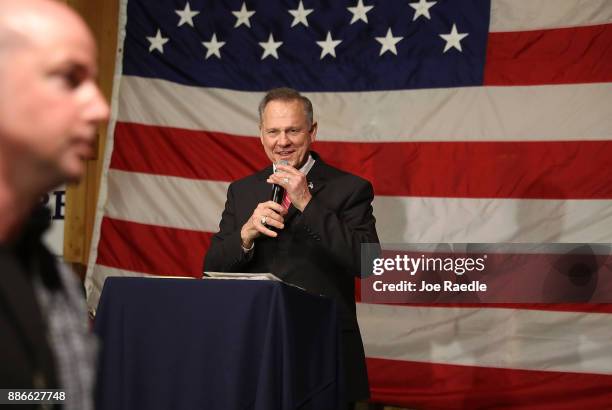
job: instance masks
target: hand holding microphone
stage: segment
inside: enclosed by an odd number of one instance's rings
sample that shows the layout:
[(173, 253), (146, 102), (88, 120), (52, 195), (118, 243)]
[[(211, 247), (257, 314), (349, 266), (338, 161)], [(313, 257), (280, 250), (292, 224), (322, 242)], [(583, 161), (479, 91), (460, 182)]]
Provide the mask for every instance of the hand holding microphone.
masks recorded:
[[(302, 212), (310, 201), (312, 196), (309, 190), (309, 184), (305, 174), (290, 165), (288, 165), (286, 161), (279, 161), (276, 166), (275, 173), (270, 176), (267, 181), (269, 183), (274, 184), (273, 187), (277, 186), (285, 191), (292, 205), (301, 212)], [(279, 195), (280, 199), (278, 203), (282, 203), (283, 193)], [(275, 196), (275, 187), (271, 195)]]
[[(279, 234), (273, 229), (280, 230), (284, 228), (284, 220), (283, 216), (288, 212), (282, 205), (285, 189), (279, 184), (273, 184), (270, 201), (260, 203), (253, 212), (251, 216), (243, 226), (241, 232), (242, 246), (246, 249), (251, 248), (254, 240), (262, 234), (271, 237), (275, 237)], [(279, 171), (278, 166), (288, 166), (288, 162), (283, 160), (278, 162), (275, 172)]]
[(282, 205), (283, 198), (286, 191), (292, 205), (301, 212), (309, 202), (312, 197), (308, 188), (308, 183), (305, 175), (293, 167), (286, 161), (279, 161), (276, 165), (274, 173), (265, 181), (272, 184), (271, 200), (259, 204), (251, 216), (241, 229), (242, 246), (247, 249), (250, 248), (254, 240), (262, 234), (271, 237), (277, 237), (279, 234), (272, 229), (280, 230), (284, 229), (284, 217), (288, 211)]
[[(272, 201), (278, 204), (282, 204), (283, 199), (285, 192), (285, 190), (281, 185), (277, 184), (273, 184), (271, 196), (271, 201)], [(285, 160), (280, 160), (276, 165), (274, 172), (275, 173), (279, 172), (279, 170), (278, 166), (281, 165), (288, 166), (289, 162)]]

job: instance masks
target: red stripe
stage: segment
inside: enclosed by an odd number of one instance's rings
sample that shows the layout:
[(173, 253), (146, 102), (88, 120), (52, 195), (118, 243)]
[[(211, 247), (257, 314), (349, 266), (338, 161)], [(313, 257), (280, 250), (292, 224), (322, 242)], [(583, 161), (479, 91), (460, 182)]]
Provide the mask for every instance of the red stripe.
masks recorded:
[(484, 79), (484, 85), (531, 85), (577, 83), (607, 82), (612, 81), (612, 23), (603, 25), (517, 32), (489, 33)]
[[(547, 253), (541, 250), (537, 253), (499, 252), (472, 253), (468, 254), (443, 250), (435, 252), (419, 251), (407, 251), (384, 249), (375, 261), (384, 263), (374, 264), (373, 274), (361, 280), (361, 300), (367, 303), (392, 304), (433, 304), (444, 303), (457, 304), (470, 303), (478, 305), (507, 303), (522, 304), (542, 304), (565, 303), (596, 304), (612, 302), (612, 263), (608, 249), (601, 247), (600, 252), (606, 250), (603, 254), (597, 256), (595, 247), (575, 246), (560, 253)], [(482, 265), (481, 272), (476, 269), (453, 272), (451, 264), (442, 268), (442, 261), (455, 261), (462, 263), (471, 259), (471, 264), (478, 260)], [(445, 290), (447, 283), (473, 284), (477, 283), (483, 286), (484, 290), (456, 292)], [(382, 284), (395, 284), (410, 284), (412, 289), (406, 291), (382, 290)], [(423, 283), (431, 286), (430, 291), (418, 291)], [(437, 268), (424, 261), (435, 260), (441, 261)], [(414, 270), (409, 262), (421, 262), (419, 269)]]
[(204, 251), (208, 248), (212, 234), (210, 233), (148, 225), (125, 221), (104, 217), (101, 226), (101, 232), (98, 250), (97, 264), (133, 271), (159, 275), (202, 277)]
[(554, 372), (477, 367), (368, 358), (367, 361), (371, 392), (371, 401), (421, 409), (516, 409), (544, 410), (607, 409), (612, 408), (612, 375), (605, 375), (562, 372)]
[[(465, 303), (458, 304), (444, 303), (413, 303), (407, 304), (393, 303), (387, 305), (414, 307), (447, 308), (489, 308), (512, 309), (547, 311), (581, 312), (586, 313), (612, 313), (612, 304), (596, 303), (569, 303), (565, 304), (541, 303)], [(361, 280), (355, 278), (355, 299), (357, 303), (361, 303)], [(209, 239), (200, 249), (204, 255), (207, 252), (210, 245)], [(206, 234), (211, 237), (213, 233)]]
[(248, 175), (267, 166), (269, 162), (258, 138), (235, 136), (219, 133), (142, 125), (138, 124), (117, 122), (115, 130), (113, 151), (110, 168), (122, 170), (206, 180), (232, 181)]
[[(386, 143), (332, 142), (317, 141), (313, 146), (328, 163), (371, 180), (378, 195), (440, 197), (491, 198), (588, 199), (612, 199), (612, 173), (608, 171), (612, 154), (612, 141), (494, 142), (408, 142)], [(117, 123), (111, 168), (129, 171), (220, 181), (232, 181), (269, 165), (258, 138), (124, 123)]]
[[(105, 217), (102, 221), (97, 263), (105, 266), (156, 275), (185, 276), (201, 277), (204, 256), (209, 247), (213, 233), (194, 231), (142, 224)], [(394, 304), (400, 306), (442, 308), (446, 307), (523, 309), (595, 313), (612, 313), (612, 304), (575, 303), (569, 304), (526, 304), (472, 303), (453, 304), (445, 303), (413, 304)], [(360, 281), (356, 280), (355, 296), (357, 301), (361, 301)]]
[[(562, 312), (602, 313), (612, 313), (612, 303), (567, 303), (563, 304), (559, 303), (385, 303), (385, 305), (412, 307), (416, 308), (420, 307), (433, 308), (482, 308), (505, 309), (530, 310)], [(362, 281), (355, 278), (355, 299), (358, 303), (362, 302), (362, 295), (361, 291)]]

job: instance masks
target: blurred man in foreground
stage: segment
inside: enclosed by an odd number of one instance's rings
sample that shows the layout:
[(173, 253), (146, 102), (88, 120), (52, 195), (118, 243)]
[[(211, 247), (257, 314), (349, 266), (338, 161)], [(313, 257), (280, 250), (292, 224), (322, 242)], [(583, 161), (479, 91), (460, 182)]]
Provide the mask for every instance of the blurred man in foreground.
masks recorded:
[(97, 66), (96, 46), (90, 31), (78, 15), (61, 3), (49, 0), (0, 0), (0, 388), (42, 389), (59, 388), (66, 390), (66, 408), (91, 409), (94, 349), (92, 336), (88, 332), (87, 317), (79, 281), (65, 267), (60, 266), (41, 242), (41, 235), (49, 222), (49, 216), (38, 207), (41, 196), (59, 184), (78, 181), (86, 169), (85, 161), (94, 154), (97, 124), (107, 119), (109, 110), (96, 84)]
[[(228, 190), (227, 200), (220, 224), (220, 232), (213, 237), (205, 262), (205, 271), (254, 272), (272, 272), (285, 281), (299, 286), (312, 292), (332, 297), (338, 302), (342, 335), (347, 398), (350, 403), (367, 398), (369, 394), (364, 352), (356, 316), (354, 278), (360, 274), (361, 243), (378, 243), (372, 207), (373, 187), (368, 181), (326, 164), (310, 147), (316, 136), (317, 124), (313, 119), (312, 103), (293, 89), (281, 88), (269, 91), (259, 105), (260, 137), (264, 150), (273, 164), (265, 169), (231, 184)], [(280, 185), (286, 193), (280, 204), (270, 200), (272, 184)]]

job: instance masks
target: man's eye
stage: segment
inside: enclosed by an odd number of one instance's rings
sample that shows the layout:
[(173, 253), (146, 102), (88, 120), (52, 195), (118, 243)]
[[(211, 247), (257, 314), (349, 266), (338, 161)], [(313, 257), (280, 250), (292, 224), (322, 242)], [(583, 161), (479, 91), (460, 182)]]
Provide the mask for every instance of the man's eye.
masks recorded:
[(75, 68), (69, 68), (55, 72), (54, 75), (61, 81), (62, 85), (68, 89), (74, 89), (80, 86), (86, 78), (86, 71), (77, 67)]
[(78, 87), (81, 83), (83, 79), (83, 76), (79, 73), (75, 71), (71, 71), (63, 75), (65, 83), (71, 88), (75, 88)]

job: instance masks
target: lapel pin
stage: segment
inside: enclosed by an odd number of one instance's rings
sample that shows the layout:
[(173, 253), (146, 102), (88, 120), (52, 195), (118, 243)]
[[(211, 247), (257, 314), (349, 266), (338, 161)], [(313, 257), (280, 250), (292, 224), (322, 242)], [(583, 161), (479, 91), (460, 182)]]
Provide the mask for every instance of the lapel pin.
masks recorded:
[(309, 182), (308, 184), (308, 188), (311, 189), (313, 189), (314, 186), (312, 182)]

